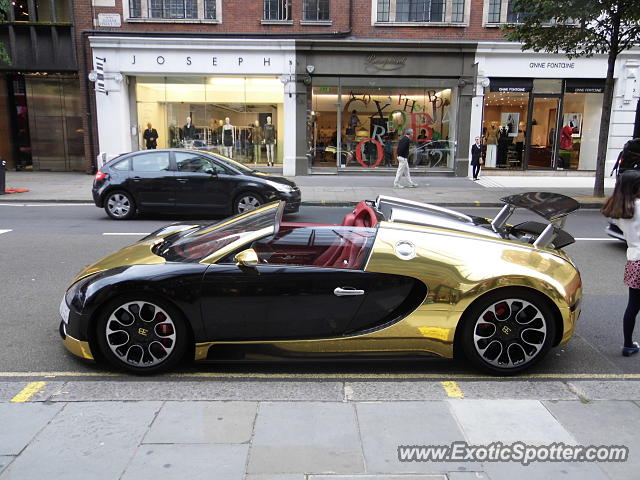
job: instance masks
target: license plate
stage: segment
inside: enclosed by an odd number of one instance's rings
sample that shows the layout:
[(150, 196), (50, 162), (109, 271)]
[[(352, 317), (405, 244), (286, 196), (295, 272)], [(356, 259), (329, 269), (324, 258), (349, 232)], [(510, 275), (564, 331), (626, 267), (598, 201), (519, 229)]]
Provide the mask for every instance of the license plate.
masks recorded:
[(67, 305), (64, 296), (60, 304), (59, 311), (61, 317), (64, 323), (68, 323), (70, 311), (69, 307)]

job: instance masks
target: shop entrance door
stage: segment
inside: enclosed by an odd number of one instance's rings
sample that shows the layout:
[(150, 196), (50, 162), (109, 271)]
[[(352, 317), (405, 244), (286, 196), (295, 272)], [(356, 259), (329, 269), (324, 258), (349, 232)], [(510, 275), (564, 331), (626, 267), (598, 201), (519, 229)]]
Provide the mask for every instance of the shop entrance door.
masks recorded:
[(528, 169), (555, 169), (558, 162), (557, 158), (559, 135), (559, 120), (562, 116), (560, 95), (534, 95), (531, 98), (528, 112), (526, 141), (525, 150), (526, 165)]

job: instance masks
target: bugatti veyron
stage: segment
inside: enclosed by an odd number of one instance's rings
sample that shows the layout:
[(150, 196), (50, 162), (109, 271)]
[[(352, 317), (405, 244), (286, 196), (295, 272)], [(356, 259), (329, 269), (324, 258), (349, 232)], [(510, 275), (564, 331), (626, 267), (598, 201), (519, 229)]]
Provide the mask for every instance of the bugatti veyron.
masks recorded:
[[(551, 348), (569, 341), (580, 313), (581, 281), (577, 268), (562, 248), (574, 240), (563, 228), (567, 215), (580, 207), (574, 199), (553, 193), (532, 192), (504, 198), (505, 205), (494, 219), (475, 217), (431, 205), (381, 195), (375, 202), (363, 201), (339, 225), (283, 222), (284, 202), (274, 202), (213, 224), (171, 224), (80, 271), (60, 303), (60, 332), (67, 350), (85, 359), (105, 359), (118, 368), (141, 374), (170, 370), (182, 359), (248, 359), (277, 357), (414, 356), (464, 357), (476, 367), (495, 374), (515, 374), (543, 358)], [(508, 222), (517, 207), (540, 214), (542, 222), (529, 221), (515, 225)]]

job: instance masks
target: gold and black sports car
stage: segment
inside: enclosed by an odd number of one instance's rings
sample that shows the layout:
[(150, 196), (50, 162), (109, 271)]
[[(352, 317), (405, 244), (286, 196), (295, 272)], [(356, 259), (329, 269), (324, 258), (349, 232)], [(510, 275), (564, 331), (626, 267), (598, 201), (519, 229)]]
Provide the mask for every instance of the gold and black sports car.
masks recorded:
[[(137, 373), (159, 372), (175, 366), (182, 358), (199, 360), (233, 358), (377, 356), (406, 355), (465, 356), (474, 366), (496, 374), (514, 374), (540, 360), (552, 347), (570, 340), (580, 311), (581, 281), (578, 270), (561, 248), (574, 240), (562, 229), (567, 215), (579, 207), (576, 201), (563, 195), (533, 192), (504, 198), (505, 206), (493, 220), (470, 216), (432, 205), (381, 196), (374, 202), (362, 202), (338, 225), (282, 222), (284, 202), (275, 202), (217, 223), (200, 225), (172, 224), (82, 270), (69, 288), (60, 305), (62, 338), (69, 351), (85, 359), (103, 358), (122, 369)], [(507, 223), (518, 206), (541, 215), (546, 222)]]

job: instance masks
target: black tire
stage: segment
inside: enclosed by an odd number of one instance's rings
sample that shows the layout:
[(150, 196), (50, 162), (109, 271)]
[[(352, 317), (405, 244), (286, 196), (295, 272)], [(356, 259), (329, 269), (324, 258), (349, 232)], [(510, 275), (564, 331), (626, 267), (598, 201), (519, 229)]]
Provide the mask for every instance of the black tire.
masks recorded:
[(233, 213), (236, 214), (244, 213), (253, 210), (257, 208), (265, 203), (264, 198), (260, 195), (254, 192), (250, 191), (246, 191), (241, 193), (235, 198), (233, 206)]
[(135, 202), (131, 194), (122, 190), (115, 190), (107, 193), (104, 199), (104, 207), (105, 211), (110, 218), (117, 220), (124, 220), (132, 218), (135, 214), (137, 209)]
[(168, 303), (147, 295), (131, 295), (117, 298), (108, 303), (102, 311), (96, 323), (96, 339), (101, 352), (108, 361), (115, 367), (130, 373), (146, 375), (166, 371), (174, 367), (184, 357), (190, 337), (182, 315)]
[(531, 367), (545, 356), (555, 339), (556, 327), (554, 316), (545, 298), (541, 295), (526, 289), (518, 288), (509, 288), (495, 291), (483, 297), (469, 308), (463, 315), (461, 335), (458, 339), (465, 355), (477, 368), (493, 374), (504, 375), (513, 375)]

